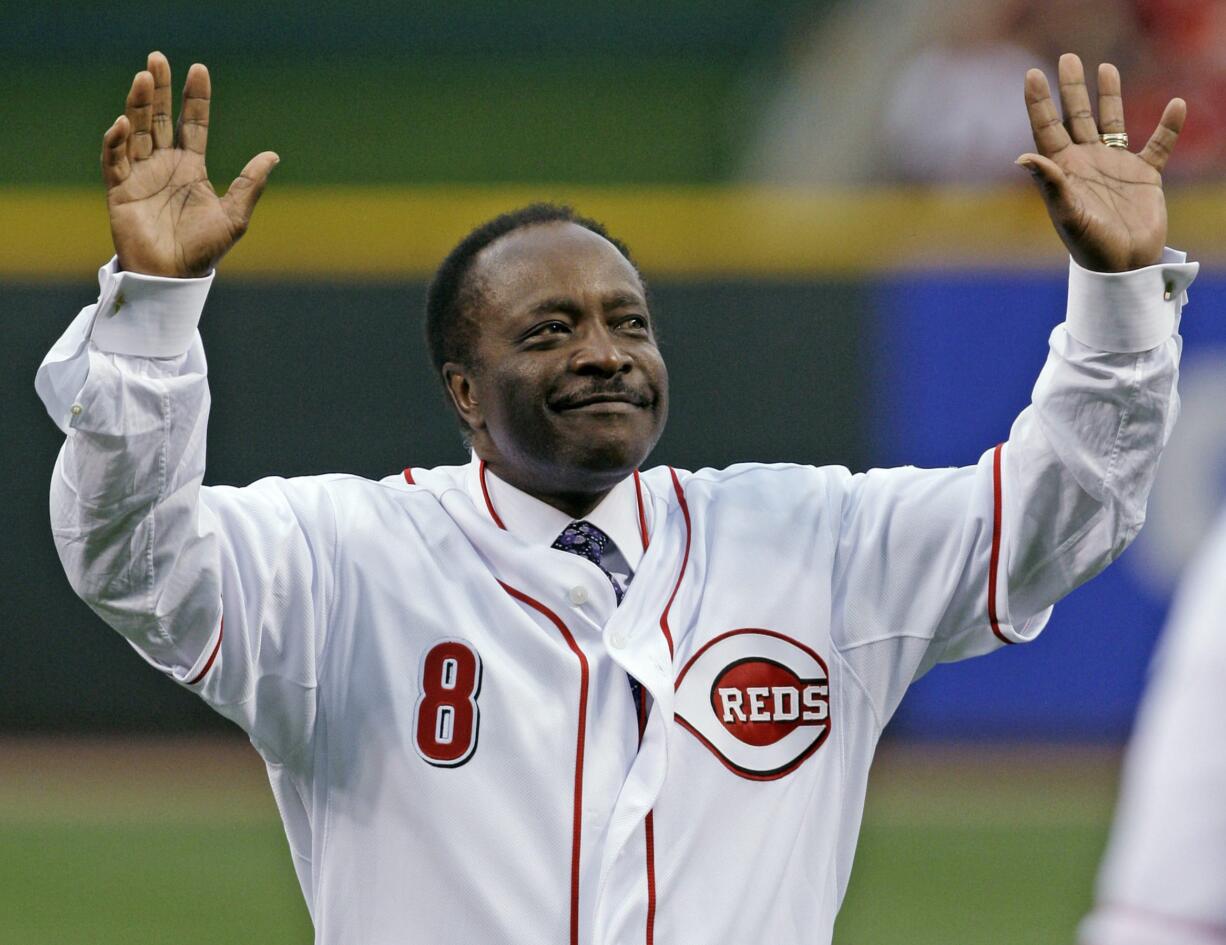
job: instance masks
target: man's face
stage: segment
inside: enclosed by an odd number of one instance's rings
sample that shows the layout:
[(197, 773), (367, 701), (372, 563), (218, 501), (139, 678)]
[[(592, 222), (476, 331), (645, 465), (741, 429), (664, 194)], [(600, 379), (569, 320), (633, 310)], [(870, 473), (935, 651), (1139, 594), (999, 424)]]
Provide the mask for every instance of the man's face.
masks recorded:
[(478, 324), (471, 365), (447, 372), (448, 385), (458, 409), (473, 431), (474, 448), (499, 476), (534, 495), (586, 494), (610, 487), (644, 461), (663, 429), (668, 405), (668, 375), (656, 343), (643, 287), (633, 267), (609, 241), (575, 224), (562, 222), (528, 226), (499, 239), (478, 254), (470, 274), (481, 298), (473, 315)]

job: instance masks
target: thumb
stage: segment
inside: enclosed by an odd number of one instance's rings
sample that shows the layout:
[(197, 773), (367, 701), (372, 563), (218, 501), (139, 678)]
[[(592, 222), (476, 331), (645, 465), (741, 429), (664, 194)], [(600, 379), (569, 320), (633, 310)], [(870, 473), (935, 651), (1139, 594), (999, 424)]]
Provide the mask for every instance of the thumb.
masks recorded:
[(246, 231), (252, 213), (272, 170), (279, 162), (279, 157), (275, 152), (265, 151), (252, 158), (231, 184), (221, 202), (222, 208), (234, 224), (240, 234)]
[(1037, 185), (1044, 200), (1051, 208), (1068, 208), (1070, 204), (1068, 192), (1069, 182), (1064, 172), (1056, 163), (1045, 157), (1034, 153), (1026, 153), (1016, 158), (1015, 163), (1029, 172)]

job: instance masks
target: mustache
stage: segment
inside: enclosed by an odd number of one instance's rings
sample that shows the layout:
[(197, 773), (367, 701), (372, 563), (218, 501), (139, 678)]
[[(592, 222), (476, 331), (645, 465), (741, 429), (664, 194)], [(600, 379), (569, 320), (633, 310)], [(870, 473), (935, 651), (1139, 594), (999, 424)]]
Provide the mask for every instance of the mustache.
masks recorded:
[(613, 401), (626, 402), (638, 407), (648, 407), (654, 402), (654, 398), (645, 392), (629, 388), (621, 380), (616, 382), (589, 386), (581, 390), (568, 392), (552, 399), (549, 405), (555, 409), (560, 410), (582, 406), (592, 403)]

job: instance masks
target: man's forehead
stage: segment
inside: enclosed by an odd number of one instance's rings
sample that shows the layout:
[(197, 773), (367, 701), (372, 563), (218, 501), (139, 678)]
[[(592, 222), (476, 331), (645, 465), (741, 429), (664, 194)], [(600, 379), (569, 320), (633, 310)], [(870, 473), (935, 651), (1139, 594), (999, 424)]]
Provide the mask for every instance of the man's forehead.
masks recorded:
[(481, 280), (486, 292), (512, 292), (517, 298), (569, 291), (593, 291), (609, 293), (632, 291), (642, 296), (641, 282), (633, 266), (610, 241), (585, 228), (571, 222), (555, 222), (524, 227), (502, 237), (481, 251), (475, 260), (474, 275)]

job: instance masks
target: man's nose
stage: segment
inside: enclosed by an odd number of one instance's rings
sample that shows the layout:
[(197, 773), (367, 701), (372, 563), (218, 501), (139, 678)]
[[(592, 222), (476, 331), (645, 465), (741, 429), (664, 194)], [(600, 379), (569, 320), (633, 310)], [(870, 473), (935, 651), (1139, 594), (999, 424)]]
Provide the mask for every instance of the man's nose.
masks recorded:
[(628, 371), (632, 365), (631, 357), (608, 328), (603, 326), (585, 333), (576, 349), (572, 359), (572, 370), (581, 374), (596, 374), (611, 376)]

